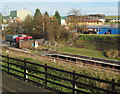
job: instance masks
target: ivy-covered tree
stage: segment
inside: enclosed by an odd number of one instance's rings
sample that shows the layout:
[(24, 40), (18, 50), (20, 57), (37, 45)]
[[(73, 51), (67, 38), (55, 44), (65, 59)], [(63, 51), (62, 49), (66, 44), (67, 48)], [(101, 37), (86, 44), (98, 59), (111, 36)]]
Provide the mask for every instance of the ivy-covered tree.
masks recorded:
[(57, 21), (60, 26), (61, 24), (61, 19), (60, 15), (58, 11), (55, 11), (54, 17)]

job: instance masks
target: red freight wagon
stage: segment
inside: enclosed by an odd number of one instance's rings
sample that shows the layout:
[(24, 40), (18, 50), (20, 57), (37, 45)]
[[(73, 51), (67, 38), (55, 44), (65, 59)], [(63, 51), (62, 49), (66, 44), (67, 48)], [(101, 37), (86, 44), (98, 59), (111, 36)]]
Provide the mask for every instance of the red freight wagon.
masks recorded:
[(25, 39), (23, 40), (32, 40), (33, 39), (32, 36), (27, 36), (23, 38)]
[(17, 37), (16, 40), (16, 42), (24, 41), (24, 37)]

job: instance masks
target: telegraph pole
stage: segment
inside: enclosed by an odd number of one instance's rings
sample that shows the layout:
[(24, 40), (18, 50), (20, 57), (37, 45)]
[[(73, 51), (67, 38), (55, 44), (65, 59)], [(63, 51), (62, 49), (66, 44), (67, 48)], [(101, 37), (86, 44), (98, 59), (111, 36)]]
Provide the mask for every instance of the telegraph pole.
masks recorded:
[(44, 38), (44, 33), (45, 27), (45, 23), (43, 21), (43, 40)]

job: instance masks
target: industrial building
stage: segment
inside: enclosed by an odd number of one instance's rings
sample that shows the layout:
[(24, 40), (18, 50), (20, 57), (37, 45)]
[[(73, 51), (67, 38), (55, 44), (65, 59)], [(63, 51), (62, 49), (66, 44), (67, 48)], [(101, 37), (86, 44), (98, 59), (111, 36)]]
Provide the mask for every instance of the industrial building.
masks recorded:
[(26, 9), (21, 9), (23, 10), (19, 10), (11, 11), (10, 14), (10, 18), (11, 16), (13, 20), (14, 19), (20, 18), (21, 20), (25, 20), (25, 19), (29, 14), (31, 17), (32, 13), (31, 11)]
[(120, 29), (116, 29), (116, 28), (111, 29), (105, 28), (106, 29), (102, 28), (104, 29), (98, 29), (97, 35), (98, 34), (120, 34)]

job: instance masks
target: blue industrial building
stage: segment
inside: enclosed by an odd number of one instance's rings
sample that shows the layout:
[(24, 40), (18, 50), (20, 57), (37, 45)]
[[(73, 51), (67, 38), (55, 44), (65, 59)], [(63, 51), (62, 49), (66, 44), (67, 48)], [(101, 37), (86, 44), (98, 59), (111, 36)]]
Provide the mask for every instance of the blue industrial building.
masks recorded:
[(97, 34), (120, 34), (120, 29), (115, 29), (117, 28), (113, 29), (109, 29), (111, 28), (107, 29), (98, 29), (97, 32), (98, 30)]

